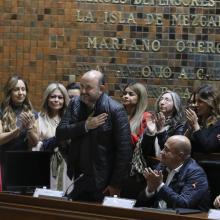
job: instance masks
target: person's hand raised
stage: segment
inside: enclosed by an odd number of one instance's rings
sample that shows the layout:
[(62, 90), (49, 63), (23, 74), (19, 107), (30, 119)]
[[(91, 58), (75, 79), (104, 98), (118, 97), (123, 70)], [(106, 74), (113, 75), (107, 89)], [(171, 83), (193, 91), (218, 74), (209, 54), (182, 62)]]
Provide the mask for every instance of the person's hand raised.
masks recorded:
[(190, 109), (186, 109), (185, 114), (186, 112), (186, 117), (189, 124), (193, 129), (195, 131), (200, 129), (200, 127), (198, 123), (198, 118), (195, 111), (189, 108)]
[(154, 191), (159, 187), (163, 180), (163, 176), (161, 171), (153, 170), (149, 167), (147, 169), (146, 167), (143, 173), (144, 176), (146, 180), (147, 184), (147, 185), (149, 192), (153, 192)]
[(31, 113), (23, 112), (18, 116), (17, 123), (16, 122), (18, 128), (19, 127), (21, 129), (32, 129), (34, 125), (35, 122), (35, 118), (33, 114)]
[(157, 132), (155, 118), (152, 114), (148, 119), (147, 117), (146, 126), (147, 129), (146, 130), (149, 135), (153, 135)]
[(162, 132), (165, 128), (165, 119), (166, 121), (165, 116), (162, 112), (160, 112), (157, 114), (156, 121), (157, 132)]
[(150, 118), (148, 119), (146, 124), (147, 126), (147, 133), (150, 135), (154, 135), (159, 132), (163, 131), (163, 130), (165, 127), (165, 117), (163, 113), (161, 112), (157, 113), (159, 114), (152, 114)]

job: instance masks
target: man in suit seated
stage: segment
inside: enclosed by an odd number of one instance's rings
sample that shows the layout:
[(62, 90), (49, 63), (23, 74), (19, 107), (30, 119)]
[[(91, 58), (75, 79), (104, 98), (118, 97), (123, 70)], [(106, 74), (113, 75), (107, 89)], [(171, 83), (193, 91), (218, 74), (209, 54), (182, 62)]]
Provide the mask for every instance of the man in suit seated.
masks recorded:
[[(178, 135), (174, 135), (167, 139), (164, 148), (161, 152), (161, 161), (154, 171), (152, 168), (146, 168), (144, 174), (147, 184), (146, 189), (142, 192), (140, 194), (137, 201), (136, 206), (144, 206), (164, 209), (169, 208), (175, 209), (176, 208), (184, 208), (199, 209), (203, 211), (209, 211), (210, 200), (208, 186), (208, 182), (207, 177), (204, 171), (191, 157), (191, 144), (188, 138), (184, 136)], [(167, 177), (166, 179), (165, 174)]]

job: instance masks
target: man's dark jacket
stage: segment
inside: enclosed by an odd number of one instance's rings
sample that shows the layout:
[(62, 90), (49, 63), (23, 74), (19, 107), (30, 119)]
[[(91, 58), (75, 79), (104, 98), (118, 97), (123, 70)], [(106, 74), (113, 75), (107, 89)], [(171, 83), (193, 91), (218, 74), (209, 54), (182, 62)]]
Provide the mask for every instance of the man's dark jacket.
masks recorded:
[[(103, 93), (97, 101), (93, 111), (89, 111), (86, 105), (80, 100), (80, 96), (71, 101), (65, 114), (56, 130), (56, 136), (59, 141), (71, 139), (71, 143), (68, 152), (67, 164), (68, 168), (67, 173), (70, 178), (79, 176), (81, 174), (94, 178), (96, 187), (98, 190), (102, 190), (109, 185), (116, 187), (120, 187), (122, 182), (127, 175), (129, 170), (128, 169), (132, 155), (132, 151), (130, 131), (127, 114), (122, 105), (108, 96), (107, 94)], [(107, 113), (108, 117), (105, 123), (97, 128), (86, 131), (85, 127), (85, 123), (89, 115), (96, 116), (102, 113)]]
[[(171, 209), (180, 208), (184, 208), (199, 209), (203, 211), (208, 211), (210, 204), (210, 198), (208, 186), (208, 181), (206, 175), (204, 171), (194, 160), (190, 158), (190, 159), (186, 160), (182, 167), (180, 168), (179, 172), (175, 174), (169, 186), (164, 185), (153, 197), (149, 198), (146, 197), (145, 190), (140, 195), (136, 205), (139, 206), (155, 207), (156, 209), (158, 206), (158, 202), (163, 199), (167, 204), (167, 208), (173, 208)], [(166, 168), (162, 164), (158, 164), (157, 170), (163, 170)]]

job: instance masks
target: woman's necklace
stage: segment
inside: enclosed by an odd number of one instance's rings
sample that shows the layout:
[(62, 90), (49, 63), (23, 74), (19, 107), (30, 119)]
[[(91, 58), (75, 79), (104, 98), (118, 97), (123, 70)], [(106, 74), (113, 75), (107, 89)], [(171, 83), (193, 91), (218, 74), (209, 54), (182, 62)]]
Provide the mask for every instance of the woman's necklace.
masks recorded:
[(57, 127), (60, 121), (60, 117), (58, 116), (54, 116), (56, 117), (50, 118), (50, 120), (53, 126)]

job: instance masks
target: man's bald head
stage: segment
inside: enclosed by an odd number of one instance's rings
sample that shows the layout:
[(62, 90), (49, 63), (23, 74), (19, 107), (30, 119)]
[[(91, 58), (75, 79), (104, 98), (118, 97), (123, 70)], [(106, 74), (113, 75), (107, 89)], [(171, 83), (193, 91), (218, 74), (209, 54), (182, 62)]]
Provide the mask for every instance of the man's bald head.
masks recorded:
[(95, 70), (91, 70), (87, 72), (81, 77), (80, 84), (80, 88), (81, 96), (80, 94), (81, 99), (88, 107), (93, 108), (97, 101), (104, 91), (104, 75), (99, 71)]
[(99, 86), (100, 85), (104, 85), (105, 83), (103, 72), (102, 74), (100, 71), (95, 70), (91, 70), (89, 71), (84, 74), (83, 73), (82, 79), (85, 78), (91, 80), (97, 80)]
[(167, 142), (169, 140), (171, 142), (175, 143), (175, 150), (180, 153), (182, 152), (185, 160), (187, 158), (191, 155), (191, 145), (190, 141), (186, 136), (180, 135), (175, 135), (168, 138)]
[(185, 160), (186, 160), (190, 157), (191, 153), (191, 144), (188, 138), (184, 136), (180, 135), (175, 135), (170, 137), (165, 141), (164, 148), (161, 152), (161, 163), (162, 163), (167, 166), (171, 170), (176, 168), (182, 164), (183, 164)]

